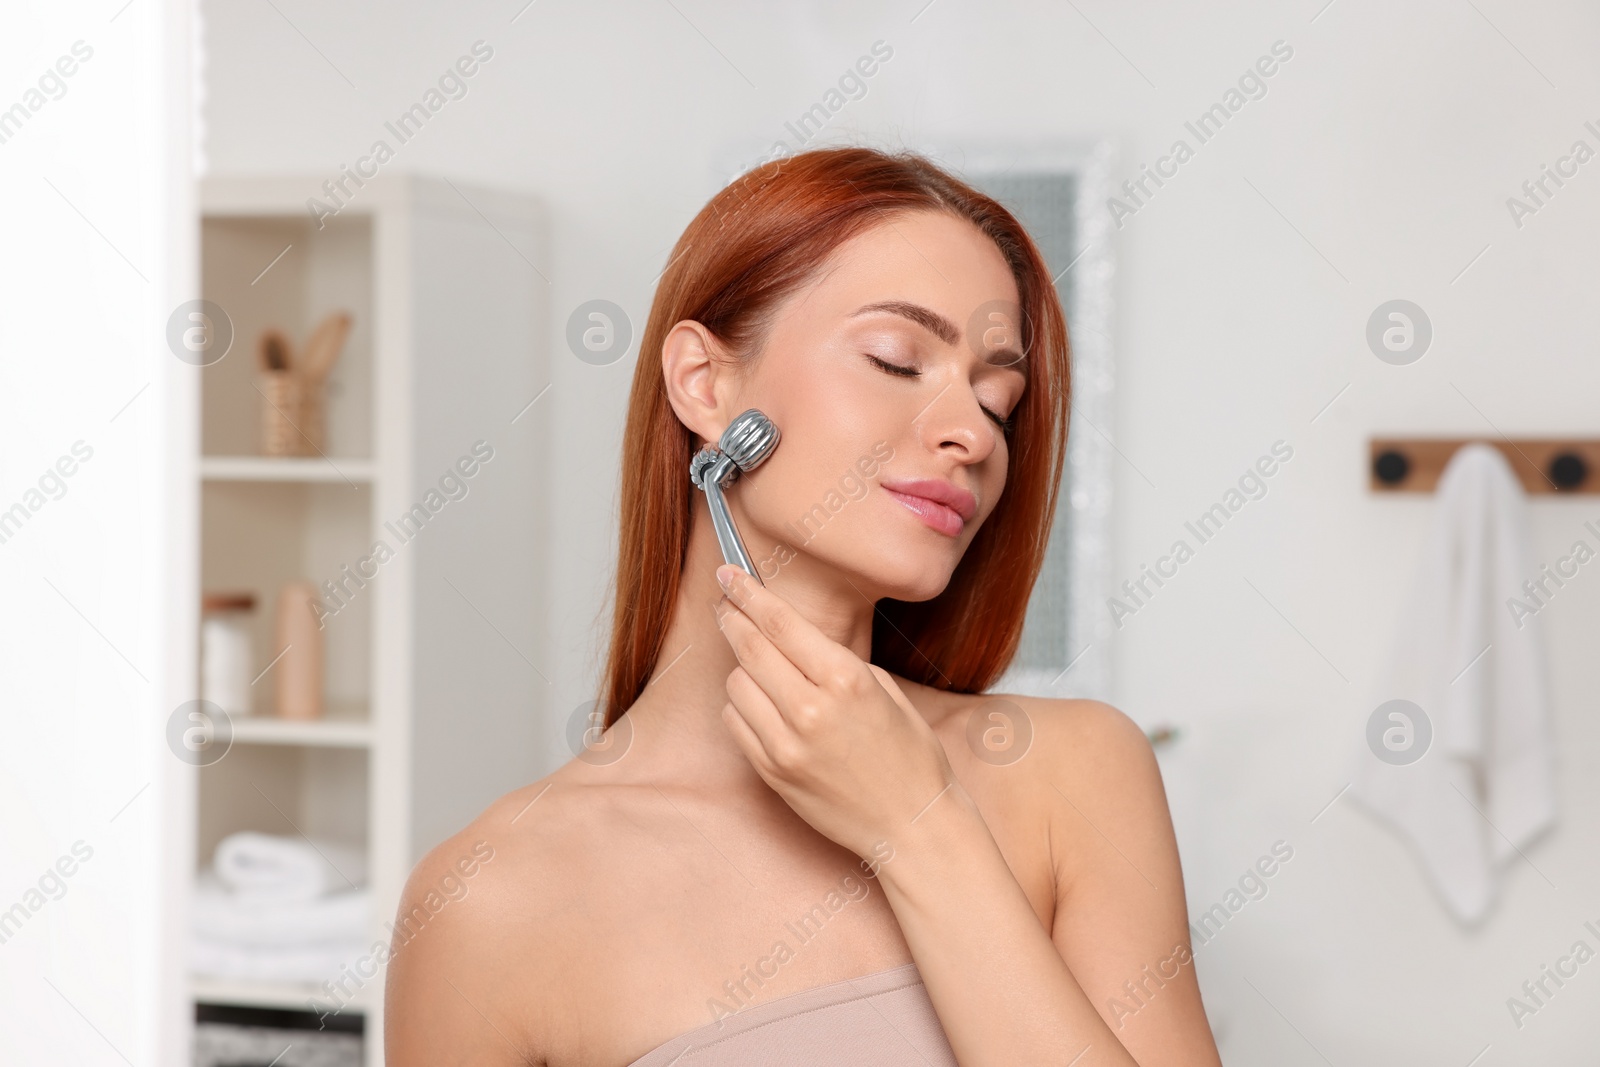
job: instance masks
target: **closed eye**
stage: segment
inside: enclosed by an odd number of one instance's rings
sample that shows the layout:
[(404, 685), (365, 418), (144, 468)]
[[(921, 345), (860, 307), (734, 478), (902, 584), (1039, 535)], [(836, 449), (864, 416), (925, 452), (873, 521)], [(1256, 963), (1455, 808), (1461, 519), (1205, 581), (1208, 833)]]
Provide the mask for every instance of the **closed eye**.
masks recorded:
[[(887, 372), (897, 376), (915, 378), (920, 377), (920, 370), (891, 363), (867, 352), (866, 358), (875, 365)], [(1002, 417), (986, 408), (982, 408), (986, 415), (1002, 428), (1003, 433), (1010, 435), (1015, 425), (1015, 419)]]

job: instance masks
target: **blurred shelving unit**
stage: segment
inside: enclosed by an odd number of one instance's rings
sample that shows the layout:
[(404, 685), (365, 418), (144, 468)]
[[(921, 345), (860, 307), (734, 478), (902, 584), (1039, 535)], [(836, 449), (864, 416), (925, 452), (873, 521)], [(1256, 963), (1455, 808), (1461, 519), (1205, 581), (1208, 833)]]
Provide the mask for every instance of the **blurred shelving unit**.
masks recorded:
[[(207, 977), (194, 977), (191, 983), (191, 992), (196, 1002), (236, 1007), (273, 1008), (289, 1010), (304, 1010), (309, 999), (327, 995), (314, 985), (306, 983), (276, 982), (243, 982)], [(365, 995), (364, 990), (352, 1000), (352, 1010), (370, 1011), (378, 997)]]
[(370, 746), (373, 736), (373, 726), (369, 709), (365, 704), (330, 705), (322, 719), (306, 721), (285, 719), (267, 715), (236, 716), (231, 722), (233, 743), (341, 748), (361, 748)]
[(244, 456), (203, 456), (200, 461), (200, 472), (203, 482), (255, 482), (310, 483), (339, 482), (370, 483), (374, 478), (375, 466), (371, 460), (343, 458), (336, 461), (322, 458), (287, 458)]
[[(543, 648), (545, 472), (542, 423), (524, 408), (547, 384), (547, 281), (534, 265), (547, 258), (541, 206), (530, 198), (420, 176), (370, 178), (333, 213), (317, 218), (309, 199), (329, 203), (321, 177), (215, 177), (202, 181), (201, 296), (224, 309), (234, 332), (229, 354), (203, 369), (199, 394), (200, 587), (255, 592), (254, 652), (261, 675), (252, 710), (232, 715), (233, 743), (223, 759), (199, 769), (193, 832), (176, 837), (192, 845), (197, 873), (226, 834), (245, 829), (339, 841), (365, 849), (374, 907), (368, 942), (386, 942), (403, 883), (415, 862), (499, 795), (534, 778), (540, 765), (536, 748), (547, 683), (532, 668)], [(325, 454), (293, 459), (258, 456), (257, 338), (267, 326), (282, 329), (298, 347), (324, 315), (338, 308), (353, 314), (352, 330), (327, 385)], [(293, 579), (310, 579), (338, 609), (324, 617), (327, 713), (316, 721), (293, 721), (270, 716), (276, 591)], [(195, 1003), (299, 1009), (326, 995), (317, 985), (194, 977), (188, 994)], [(381, 969), (343, 1009), (364, 1013), (368, 1067), (382, 1065)], [(462, 475), (461, 457), (477, 458), (473, 475)], [(380, 541), (391, 555), (373, 562)]]

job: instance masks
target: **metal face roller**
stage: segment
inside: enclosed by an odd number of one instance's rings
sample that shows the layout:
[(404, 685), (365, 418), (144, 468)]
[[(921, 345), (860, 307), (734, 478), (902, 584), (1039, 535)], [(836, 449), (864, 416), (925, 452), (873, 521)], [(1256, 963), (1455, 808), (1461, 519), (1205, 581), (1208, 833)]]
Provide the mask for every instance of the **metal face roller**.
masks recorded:
[(745, 548), (727, 507), (723, 494), (740, 473), (753, 470), (768, 458), (778, 445), (780, 434), (775, 424), (757, 409), (748, 409), (732, 420), (719, 438), (718, 446), (706, 445), (691, 458), (690, 481), (705, 493), (724, 562), (738, 566), (760, 583), (764, 584)]

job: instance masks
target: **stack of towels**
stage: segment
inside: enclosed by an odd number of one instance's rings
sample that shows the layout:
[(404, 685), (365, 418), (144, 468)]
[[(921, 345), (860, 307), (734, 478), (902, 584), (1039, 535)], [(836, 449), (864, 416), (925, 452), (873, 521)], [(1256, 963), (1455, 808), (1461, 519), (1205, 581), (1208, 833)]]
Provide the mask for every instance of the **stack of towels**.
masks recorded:
[(242, 831), (224, 838), (215, 851), (212, 868), (200, 874), (193, 899), (191, 968), (196, 974), (233, 979), (321, 983), (338, 976), (343, 967), (365, 951), (370, 905), (364, 852), (341, 844)]

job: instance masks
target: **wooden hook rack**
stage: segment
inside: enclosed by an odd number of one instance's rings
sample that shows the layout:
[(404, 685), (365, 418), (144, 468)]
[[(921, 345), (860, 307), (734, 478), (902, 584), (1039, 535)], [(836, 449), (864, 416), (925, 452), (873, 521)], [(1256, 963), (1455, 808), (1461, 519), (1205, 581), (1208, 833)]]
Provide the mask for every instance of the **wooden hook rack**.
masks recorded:
[(1527, 439), (1373, 438), (1369, 444), (1369, 467), (1370, 489), (1380, 492), (1433, 492), (1445, 467), (1457, 449), (1476, 440), (1494, 446), (1504, 455), (1527, 494), (1600, 494), (1600, 439)]

